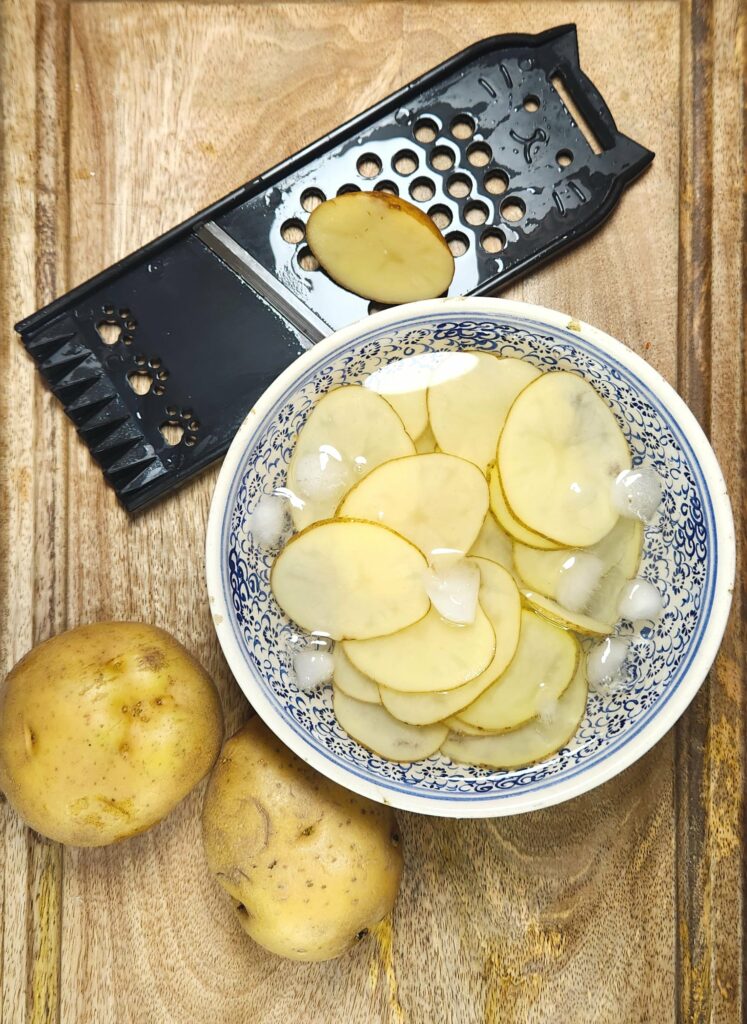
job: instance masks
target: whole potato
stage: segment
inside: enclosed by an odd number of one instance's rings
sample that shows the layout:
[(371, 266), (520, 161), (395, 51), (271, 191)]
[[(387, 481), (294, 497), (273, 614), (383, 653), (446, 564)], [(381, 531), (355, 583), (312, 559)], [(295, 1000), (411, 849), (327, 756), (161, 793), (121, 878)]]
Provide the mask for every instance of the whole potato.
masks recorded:
[(209, 866), (234, 901), (242, 926), (253, 939), (272, 952), (295, 960), (316, 961), (337, 957), (350, 948), (393, 909), (402, 873), (402, 856), (396, 820), (391, 810), (350, 792), (323, 777), (288, 750), (256, 717), (225, 743), (208, 785), (203, 810), (203, 838)]
[(220, 748), (223, 728), (220, 700), (210, 677), (178, 641), (162, 629), (134, 622), (108, 622), (74, 628), (37, 646), (13, 668), (0, 687), (0, 789), (28, 825), (51, 839), (78, 846), (101, 846), (143, 832), (167, 815), (210, 769)]

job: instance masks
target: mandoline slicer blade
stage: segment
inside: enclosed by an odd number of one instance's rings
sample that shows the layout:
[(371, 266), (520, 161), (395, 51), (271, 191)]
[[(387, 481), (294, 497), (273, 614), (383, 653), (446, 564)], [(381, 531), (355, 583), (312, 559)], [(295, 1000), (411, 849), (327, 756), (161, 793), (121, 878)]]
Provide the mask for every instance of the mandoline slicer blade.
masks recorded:
[[(411, 199), (431, 214), (458, 256), (450, 294), (489, 294), (590, 234), (612, 210), (623, 189), (651, 162), (654, 154), (619, 132), (599, 92), (580, 69), (575, 26), (565, 25), (537, 35), (504, 35), (480, 41), (18, 324), (17, 329), (43, 377), (60, 401), (124, 506), (132, 512), (165, 495), (223, 454), (249, 408), (269, 383), (306, 348), (335, 329), (368, 315), (370, 303), (338, 286), (320, 270), (311, 270), (302, 235), (308, 213), (318, 201), (352, 189), (385, 188)], [(554, 84), (560, 81), (597, 140), (593, 146), (574, 121)]]

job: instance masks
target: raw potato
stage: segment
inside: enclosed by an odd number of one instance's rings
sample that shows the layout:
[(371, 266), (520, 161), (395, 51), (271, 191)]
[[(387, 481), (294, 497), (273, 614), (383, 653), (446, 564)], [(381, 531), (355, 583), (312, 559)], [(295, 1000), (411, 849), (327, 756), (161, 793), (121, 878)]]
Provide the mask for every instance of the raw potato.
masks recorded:
[(613, 482), (620, 473), (632, 465), (629, 448), (611, 409), (586, 380), (569, 371), (542, 375), (521, 392), (510, 410), (499, 442), (497, 463), (506, 504), (515, 518), (529, 529), (566, 547), (587, 547), (602, 539), (615, 525), (619, 514), (613, 500)]
[(581, 659), (571, 683), (558, 700), (553, 714), (535, 719), (516, 729), (499, 735), (476, 737), (466, 735), (458, 736), (452, 734), (442, 746), (442, 753), (454, 761), (493, 768), (504, 769), (518, 768), (544, 761), (566, 745), (573, 737), (585, 713), (588, 692), (584, 665)]
[[(635, 576), (640, 560), (643, 538), (643, 530), (640, 521), (620, 517), (610, 533), (594, 545), (583, 550), (599, 559), (603, 572), (600, 584), (580, 611), (587, 617), (609, 625), (611, 631), (619, 617), (617, 606), (620, 592), (626, 580)], [(557, 602), (556, 590), (565, 564), (578, 553), (577, 549), (562, 549), (552, 552), (544, 552), (516, 543), (514, 547), (514, 565), (527, 590)], [(572, 616), (578, 613), (568, 612)]]
[[(583, 550), (599, 558), (603, 566), (603, 576), (614, 568), (619, 569), (625, 579), (635, 576), (640, 560), (643, 536), (642, 524), (636, 520), (620, 517), (610, 533), (597, 543)], [(513, 555), (515, 568), (527, 588), (556, 600), (556, 587), (565, 562), (576, 553), (579, 549), (562, 548), (555, 551), (541, 551), (516, 542)]]
[(389, 712), (402, 721), (417, 725), (427, 724), (446, 719), (471, 703), (502, 674), (514, 656), (519, 640), (521, 607), (519, 593), (511, 575), (500, 566), (482, 558), (475, 558), (481, 573), (479, 602), (493, 628), (495, 635), (495, 653), (489, 665), (479, 676), (462, 686), (452, 690), (423, 693), (407, 693), (380, 686), (381, 700)]
[(530, 530), (525, 526), (517, 521), (507, 506), (497, 467), (494, 463), (488, 470), (488, 479), (490, 506), (498, 524), (505, 532), (515, 540), (529, 546), (544, 550), (555, 550), (562, 546)]
[(315, 772), (280, 743), (256, 716), (225, 744), (206, 793), (202, 818), (204, 847), (209, 867), (233, 901), (242, 927), (254, 940), (275, 954), (296, 960), (317, 961), (338, 957), (358, 942), (391, 911), (397, 896), (403, 867), (397, 823), (392, 810), (350, 792)]
[(376, 704), (381, 704), (381, 698), (377, 684), (356, 669), (344, 652), (342, 646), (338, 644), (335, 648), (333, 655), (334, 664), (333, 681), (335, 687), (350, 697), (360, 701)]
[(434, 435), (428, 425), (423, 433), (415, 440), (415, 447), (417, 454), (431, 454), (438, 450)]
[(491, 661), (495, 652), (495, 634), (486, 615), (478, 605), (475, 621), (469, 625), (456, 625), (445, 620), (432, 608), (424, 618), (408, 628), (390, 635), (362, 641), (347, 641), (344, 645), (345, 653), (358, 669), (382, 686), (413, 693), (426, 691), (455, 689), (479, 675)]
[(540, 371), (526, 361), (516, 358), (502, 358), (489, 353), (473, 352), (474, 364), (468, 373), (432, 385), (428, 392), (428, 413), (432, 429), (440, 450), (459, 456), (472, 462), (484, 473), (496, 456), (496, 448), (507, 414), (518, 394), (532, 381), (540, 375)]
[(384, 397), (400, 417), (410, 437), (414, 440), (424, 433), (428, 426), (427, 403), (426, 397), (428, 383), (432, 370), (433, 360), (428, 353), (394, 360), (381, 367), (368, 376), (364, 382), (364, 387)]
[(416, 547), (387, 527), (368, 522), (330, 520), (314, 524), (290, 539), (275, 561), (271, 574), (271, 587), (276, 600), (286, 614), (305, 630), (323, 632), (336, 640), (378, 638), (410, 626), (425, 616), (431, 606), (422, 584), (427, 562)]
[(440, 723), (418, 726), (403, 723), (393, 716), (382, 706), (355, 700), (335, 687), (334, 696), (334, 711), (340, 725), (352, 738), (371, 751), (391, 761), (406, 763), (422, 760), (436, 753), (448, 735), (448, 728)]
[(532, 608), (543, 617), (563, 629), (572, 630), (586, 636), (603, 637), (613, 632), (615, 623), (596, 619), (581, 612), (574, 612), (562, 606), (555, 601), (526, 589), (521, 590), (522, 595)]
[(467, 552), (478, 535), (488, 507), (488, 491), (485, 478), (473, 464), (448, 454), (435, 453), (427, 455), (415, 455), (389, 461), (371, 472), (346, 495), (337, 513), (339, 517), (362, 519), (385, 524), (414, 544), (429, 558), (434, 552), (445, 551)]
[(386, 193), (373, 191), (349, 193), (320, 204), (309, 216), (306, 234), (308, 244), (324, 270), (341, 286), (363, 297), (387, 304), (397, 304), (438, 297), (448, 289), (454, 274), (454, 259), (443, 237), (430, 218), (411, 203)]
[(486, 515), (479, 533), (469, 552), (473, 556), (478, 556), (499, 564), (510, 572), (513, 568), (513, 547), (511, 539), (499, 525), (490, 509)]
[(465, 722), (456, 715), (444, 719), (444, 724), (448, 726), (451, 732), (459, 735), (484, 737), (492, 735), (498, 735), (503, 734), (506, 730), (491, 730), (481, 729)]
[[(331, 517), (344, 494), (356, 482), (378, 465), (390, 459), (414, 453), (415, 448), (398, 415), (385, 399), (364, 387), (350, 385), (328, 392), (315, 405), (299, 433), (288, 469), (286, 488), (290, 498), (292, 519), (298, 531), (314, 522)], [(319, 460), (318, 494), (304, 493), (303, 478), (315, 460)]]
[(210, 770), (222, 742), (223, 723), (219, 697), (208, 674), (175, 638), (157, 627), (132, 622), (106, 622), (74, 628), (37, 646), (15, 665), (0, 687), (0, 788), (21, 817), (36, 831), (56, 841), (77, 846), (102, 846), (141, 833), (165, 817)]
[(580, 656), (580, 647), (574, 636), (531, 611), (523, 610), (521, 616), (521, 631), (518, 647), (509, 668), (476, 701), (459, 713), (458, 718), (468, 724), (485, 730), (498, 732), (515, 728), (538, 715), (546, 704), (555, 700), (564, 692), (573, 678)]

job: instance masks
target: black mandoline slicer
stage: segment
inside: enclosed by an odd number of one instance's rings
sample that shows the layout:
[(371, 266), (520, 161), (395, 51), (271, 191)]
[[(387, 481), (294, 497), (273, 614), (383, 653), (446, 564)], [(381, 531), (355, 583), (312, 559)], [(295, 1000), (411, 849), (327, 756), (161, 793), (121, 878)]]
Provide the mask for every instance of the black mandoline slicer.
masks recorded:
[[(263, 389), (302, 351), (330, 332), (367, 315), (370, 303), (338, 286), (318, 269), (302, 238), (308, 210), (323, 199), (358, 188), (389, 189), (421, 205), (441, 228), (457, 258), (450, 294), (489, 294), (585, 237), (607, 217), (624, 189), (651, 161), (654, 154), (620, 133), (599, 92), (580, 69), (575, 26), (567, 25), (536, 35), (504, 35), (480, 41), (18, 324), (23, 342), (125, 506), (132, 513), (174, 489), (224, 453), (246, 413)], [(565, 90), (599, 143), (588, 142), (560, 96)]]

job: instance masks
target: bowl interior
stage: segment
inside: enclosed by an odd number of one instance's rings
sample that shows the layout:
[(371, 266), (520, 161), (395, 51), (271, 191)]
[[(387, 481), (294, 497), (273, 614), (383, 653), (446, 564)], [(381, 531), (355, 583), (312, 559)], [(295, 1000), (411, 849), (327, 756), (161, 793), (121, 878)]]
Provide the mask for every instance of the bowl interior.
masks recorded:
[[(358, 332), (341, 332), (340, 341), (308, 360), (299, 372), (285, 374), (255, 408), (238, 439), (238, 459), (227, 459), (229, 475), (216, 520), (219, 602), (228, 619), (218, 631), (240, 685), (256, 709), (292, 748), (338, 781), (391, 804), (436, 814), (502, 814), (556, 802), (595, 783), (579, 780), (638, 739), (681, 690), (703, 641), (714, 601), (718, 555), (714, 510), (703, 469), (689, 438), (651, 385), (635, 372), (616, 344), (599, 347), (588, 330), (578, 331), (504, 311), (496, 301), (496, 312), (454, 311), (415, 313), (391, 323), (359, 325)], [(273, 557), (254, 545), (247, 521), (261, 495), (283, 485), (295, 438), (315, 402), (328, 390), (360, 381), (382, 365), (405, 356), (454, 348), (520, 356), (546, 371), (567, 370), (583, 375), (609, 403), (631, 446), (634, 464), (653, 465), (665, 484), (661, 511), (646, 528), (641, 574), (655, 584), (664, 597), (664, 613), (654, 628), (646, 629), (633, 645), (626, 682), (616, 693), (591, 692), (586, 717), (570, 745), (542, 764), (518, 770), (496, 771), (456, 764), (439, 755), (414, 764), (395, 764), (367, 751), (341, 731), (333, 714), (329, 687), (311, 695), (297, 690), (289, 666), (300, 631), (284, 615), (273, 598), (269, 578)], [(628, 764), (654, 741), (650, 740), (624, 759)], [(690, 700), (707, 668), (707, 664), (682, 706)], [(600, 781), (615, 771), (597, 772)], [(629, 622), (620, 631), (633, 633)]]

